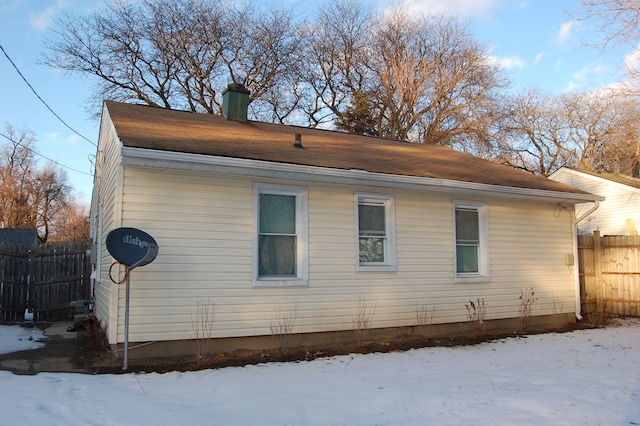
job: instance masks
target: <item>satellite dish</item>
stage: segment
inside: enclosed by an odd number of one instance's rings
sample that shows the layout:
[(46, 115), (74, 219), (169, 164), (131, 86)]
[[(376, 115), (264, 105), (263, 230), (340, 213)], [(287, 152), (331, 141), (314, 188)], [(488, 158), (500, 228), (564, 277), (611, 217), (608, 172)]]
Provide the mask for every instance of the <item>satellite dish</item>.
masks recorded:
[(143, 266), (152, 262), (156, 257), (158, 253), (158, 246), (155, 240), (148, 234), (136, 228), (123, 227), (112, 230), (107, 236), (106, 241), (107, 250), (116, 261), (132, 269), (139, 266)]

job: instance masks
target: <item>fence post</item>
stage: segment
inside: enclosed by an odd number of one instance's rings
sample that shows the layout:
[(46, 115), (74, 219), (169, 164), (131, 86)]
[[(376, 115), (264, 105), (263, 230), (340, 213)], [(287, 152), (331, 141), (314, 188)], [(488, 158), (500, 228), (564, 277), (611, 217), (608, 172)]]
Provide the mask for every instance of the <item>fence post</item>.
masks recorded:
[(593, 253), (594, 269), (594, 288), (596, 292), (597, 311), (600, 313), (604, 313), (604, 289), (602, 277), (602, 261), (601, 242), (600, 231), (596, 229), (593, 233), (594, 239)]

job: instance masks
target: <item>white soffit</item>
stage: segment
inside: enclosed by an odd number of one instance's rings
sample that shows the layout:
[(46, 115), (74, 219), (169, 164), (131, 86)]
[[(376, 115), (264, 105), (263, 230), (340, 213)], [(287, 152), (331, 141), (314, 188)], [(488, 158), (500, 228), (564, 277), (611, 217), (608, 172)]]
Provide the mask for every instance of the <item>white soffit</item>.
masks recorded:
[(350, 170), (253, 160), (138, 148), (122, 147), (122, 165), (129, 166), (178, 170), (281, 179), (323, 183), (358, 185), (442, 193), (471, 196), (488, 196), (501, 198), (536, 199), (573, 204), (605, 200), (601, 196), (586, 194), (485, 184), (432, 178), (376, 173), (355, 169)]

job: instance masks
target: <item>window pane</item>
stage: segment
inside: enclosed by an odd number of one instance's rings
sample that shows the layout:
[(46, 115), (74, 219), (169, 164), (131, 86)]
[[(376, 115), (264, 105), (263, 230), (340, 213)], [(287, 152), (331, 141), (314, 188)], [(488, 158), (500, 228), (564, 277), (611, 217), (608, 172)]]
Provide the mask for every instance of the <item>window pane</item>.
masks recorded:
[(359, 260), (361, 263), (376, 262), (384, 262), (384, 249), (385, 239), (381, 238), (372, 238), (360, 237), (359, 242)]
[(358, 208), (359, 226), (360, 235), (369, 236), (373, 235), (380, 236), (386, 236), (385, 227), (385, 205), (373, 205), (359, 204)]
[(455, 213), (456, 237), (457, 243), (466, 242), (472, 242), (477, 244), (479, 240), (479, 229), (478, 212), (477, 210), (461, 209), (456, 209)]
[(479, 272), (478, 263), (478, 246), (456, 245), (456, 250), (457, 272), (460, 273)]
[(295, 226), (296, 210), (296, 196), (269, 194), (260, 194), (260, 207), (259, 230), (260, 234), (296, 234)]
[(258, 272), (259, 276), (296, 276), (296, 236), (266, 235), (259, 235), (259, 268)]

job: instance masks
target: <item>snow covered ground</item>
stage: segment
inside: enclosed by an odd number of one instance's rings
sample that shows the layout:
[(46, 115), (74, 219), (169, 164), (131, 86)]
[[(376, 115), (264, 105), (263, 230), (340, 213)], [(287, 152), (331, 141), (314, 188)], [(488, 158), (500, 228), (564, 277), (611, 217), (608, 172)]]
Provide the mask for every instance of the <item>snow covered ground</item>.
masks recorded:
[(43, 339), (43, 332), (37, 328), (29, 328), (17, 326), (0, 326), (0, 354), (4, 354), (23, 350), (34, 349), (44, 346), (44, 343), (37, 340)]
[[(277, 363), (184, 373), (100, 375), (61, 373), (41, 373), (34, 376), (20, 376), (0, 370), (0, 417), (3, 424), (18, 425), (178, 425), (457, 425), (640, 425), (640, 319), (628, 319), (603, 329), (513, 338), (473, 346), (450, 348), (428, 348), (399, 353), (341, 356), (297, 363)], [(16, 326), (0, 326), (0, 353), (35, 343)]]

